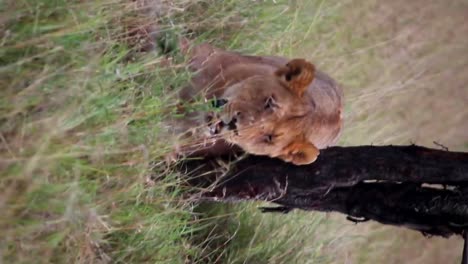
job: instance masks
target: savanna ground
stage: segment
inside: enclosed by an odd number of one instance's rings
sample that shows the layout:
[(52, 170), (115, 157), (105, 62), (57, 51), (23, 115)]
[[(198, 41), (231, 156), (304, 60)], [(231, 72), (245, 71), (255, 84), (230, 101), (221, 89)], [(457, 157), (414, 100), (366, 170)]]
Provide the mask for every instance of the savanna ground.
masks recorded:
[[(206, 0), (144, 1), (118, 0), (88, 1), (44, 0), (2, 0), (0, 7), (0, 263), (339, 263), (458, 263), (461, 256), (462, 239), (425, 238), (417, 232), (374, 224), (352, 225), (339, 215), (297, 212), (286, 215), (262, 215), (257, 210), (258, 202), (230, 205), (198, 204), (186, 196), (183, 181), (169, 172), (154, 172), (171, 145), (163, 136), (163, 119), (174, 112), (173, 95), (188, 79), (182, 57), (175, 51), (170, 62), (162, 55), (161, 46), (175, 46), (175, 36), (188, 33), (195, 42), (208, 41), (222, 48), (255, 54), (273, 54), (307, 58), (342, 84), (346, 94), (346, 125), (340, 145), (415, 143), (432, 147), (436, 141), (452, 150), (468, 151), (468, 1), (301, 0), (293, 1)], [(166, 34), (167, 45), (149, 45), (146, 41), (157, 38)], [(154, 30), (161, 32), (147, 37), (145, 32)]]

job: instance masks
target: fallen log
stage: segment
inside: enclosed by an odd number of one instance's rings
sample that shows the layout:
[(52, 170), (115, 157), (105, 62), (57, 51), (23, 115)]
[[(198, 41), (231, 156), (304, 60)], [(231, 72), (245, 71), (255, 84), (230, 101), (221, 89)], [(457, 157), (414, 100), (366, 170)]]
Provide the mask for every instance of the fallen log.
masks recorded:
[(198, 199), (208, 201), (228, 202), (248, 200), (257, 200), (268, 201), (279, 205), (279, 207), (261, 208), (264, 212), (279, 212), (286, 213), (294, 209), (334, 212), (338, 212), (347, 215), (349, 220), (356, 222), (372, 220), (385, 224), (405, 227), (419, 231), (426, 235), (449, 236), (453, 234), (463, 235), (468, 226), (468, 153), (445, 151), (412, 145), (410, 146), (376, 146), (334, 147), (322, 150), (320, 156), (314, 163), (303, 166), (297, 166), (267, 157), (251, 156), (233, 162), (217, 159), (208, 160), (204, 159), (187, 160), (181, 163), (178, 169), (183, 171), (189, 185), (201, 187), (197, 195)]

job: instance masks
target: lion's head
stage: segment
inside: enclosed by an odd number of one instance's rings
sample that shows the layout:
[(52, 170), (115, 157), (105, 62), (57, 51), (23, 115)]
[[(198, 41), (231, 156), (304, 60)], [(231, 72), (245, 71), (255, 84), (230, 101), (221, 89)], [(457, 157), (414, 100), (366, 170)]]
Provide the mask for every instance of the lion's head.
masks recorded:
[[(316, 159), (319, 153), (317, 148), (308, 138), (310, 131), (309, 114), (313, 107), (305, 93), (314, 78), (315, 70), (313, 65), (302, 59), (293, 59), (282, 68), (276, 69), (269, 67), (263, 68), (257, 65), (245, 65), (233, 66), (225, 75), (230, 75), (231, 83), (227, 83), (221, 97), (214, 99), (214, 104), (219, 110), (216, 114), (212, 114), (208, 119), (211, 134), (221, 137), (228, 142), (239, 146), (249, 153), (279, 158), (298, 165), (311, 163)], [(259, 73), (252, 75), (252, 71)]]

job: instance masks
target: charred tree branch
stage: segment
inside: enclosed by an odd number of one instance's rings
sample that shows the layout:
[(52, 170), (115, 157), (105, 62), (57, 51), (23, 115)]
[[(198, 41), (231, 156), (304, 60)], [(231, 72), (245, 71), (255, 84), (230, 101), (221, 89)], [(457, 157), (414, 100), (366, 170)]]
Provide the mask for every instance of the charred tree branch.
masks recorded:
[(218, 165), (217, 160), (194, 160), (183, 163), (180, 168), (192, 175), (199, 175), (188, 180), (191, 185), (203, 187), (205, 191), (199, 194), (200, 199), (226, 202), (230, 201), (257, 200), (270, 201), (281, 206), (277, 208), (262, 208), (266, 212), (279, 212), (286, 213), (293, 209), (339, 212), (348, 215), (348, 219), (355, 222), (373, 220), (385, 224), (405, 227), (420, 231), (424, 234), (446, 236), (463, 233), (468, 227), (468, 153), (451, 152), (410, 145), (412, 146), (377, 146), (335, 147), (322, 150), (317, 162), (304, 166), (297, 166), (266, 157), (250, 156), (237, 162), (229, 163), (228, 169)]

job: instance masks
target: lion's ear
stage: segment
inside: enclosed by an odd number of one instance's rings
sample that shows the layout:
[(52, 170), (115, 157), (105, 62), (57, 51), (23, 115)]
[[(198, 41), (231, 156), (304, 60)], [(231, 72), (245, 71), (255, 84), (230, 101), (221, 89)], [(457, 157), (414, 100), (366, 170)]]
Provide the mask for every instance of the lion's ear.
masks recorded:
[(319, 150), (311, 143), (307, 141), (303, 140), (295, 140), (283, 149), (281, 155), (279, 155), (279, 158), (285, 161), (290, 162), (296, 165), (304, 165), (309, 164), (315, 161), (319, 154)]
[(287, 63), (284, 67), (282, 67), (275, 72), (276, 75), (284, 80), (287, 84), (290, 89), (296, 94), (301, 97), (312, 82), (314, 78), (315, 74), (315, 69), (314, 65), (310, 63), (303, 59), (293, 59)]

